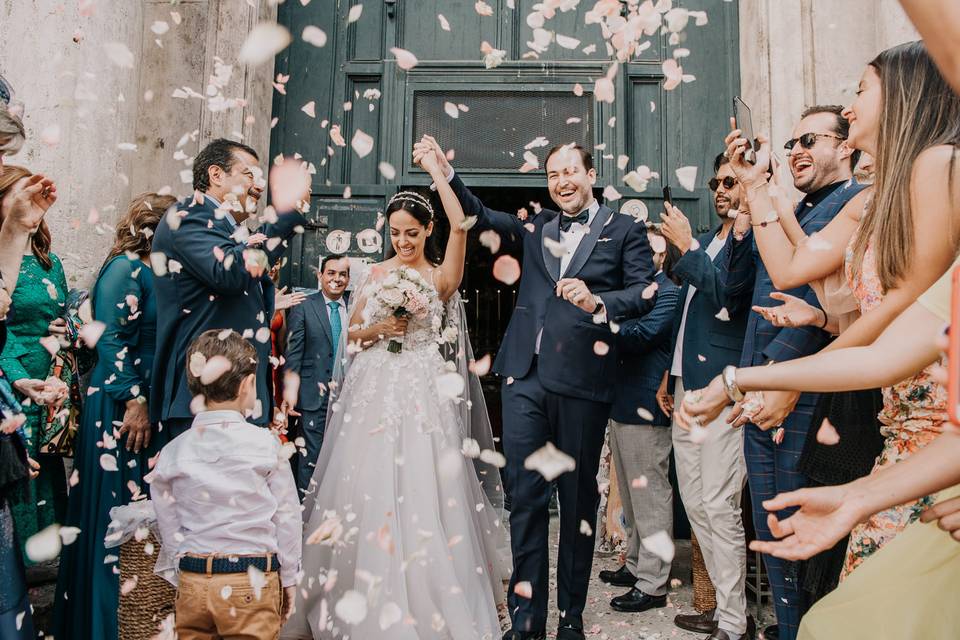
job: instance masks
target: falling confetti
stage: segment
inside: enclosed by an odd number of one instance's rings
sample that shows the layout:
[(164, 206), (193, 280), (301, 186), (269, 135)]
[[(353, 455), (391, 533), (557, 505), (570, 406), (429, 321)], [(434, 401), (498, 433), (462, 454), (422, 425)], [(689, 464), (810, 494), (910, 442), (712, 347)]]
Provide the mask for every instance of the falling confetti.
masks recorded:
[(301, 37), (304, 41), (316, 47), (324, 47), (327, 41), (327, 34), (321, 29), (312, 25), (308, 25), (303, 30)]
[(404, 49), (394, 47), (390, 49), (391, 53), (395, 56), (398, 67), (405, 70), (409, 70), (413, 68), (418, 64), (418, 60), (414, 54)]
[(553, 443), (548, 442), (544, 446), (531, 454), (524, 460), (524, 468), (538, 472), (549, 482), (566, 472), (573, 471), (576, 467), (576, 462), (572, 457), (556, 448)]
[(675, 170), (676, 177), (681, 187), (690, 192), (694, 191), (697, 177), (698, 167), (696, 166), (684, 166)]
[(825, 417), (817, 432), (816, 437), (817, 442), (824, 445), (831, 446), (838, 444), (840, 441), (840, 437), (832, 423)]
[(521, 273), (520, 265), (516, 259), (509, 255), (502, 255), (494, 262), (493, 269), (493, 276), (498, 280), (508, 285), (512, 285), (519, 280)]
[(374, 139), (369, 135), (357, 128), (351, 141), (351, 146), (358, 157), (363, 158), (370, 154), (372, 152), (374, 145)]
[(241, 48), (238, 58), (240, 62), (255, 66), (272, 60), (277, 54), (288, 46), (292, 39), (288, 29), (274, 22), (264, 22), (255, 26), (248, 35)]
[(674, 542), (666, 531), (661, 530), (651, 535), (641, 539), (641, 544), (646, 550), (655, 555), (665, 562), (668, 563), (672, 562), (675, 552)]
[(356, 23), (360, 18), (362, 14), (363, 10), (363, 4), (357, 4), (350, 7), (348, 14), (347, 24)]
[(59, 533), (59, 525), (53, 524), (33, 535), (27, 539), (24, 547), (26, 555), (32, 562), (37, 563), (46, 562), (52, 560), (58, 556), (62, 547), (62, 542)]
[(499, 234), (492, 229), (481, 232), (479, 239), (481, 244), (489, 249), (493, 255), (499, 251), (501, 244), (501, 239)]

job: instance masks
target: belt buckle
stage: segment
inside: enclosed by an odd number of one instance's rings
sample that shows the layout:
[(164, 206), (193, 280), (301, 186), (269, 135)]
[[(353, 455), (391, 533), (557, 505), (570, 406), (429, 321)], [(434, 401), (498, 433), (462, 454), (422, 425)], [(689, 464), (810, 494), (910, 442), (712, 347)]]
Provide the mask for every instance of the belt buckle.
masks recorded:
[(213, 576), (213, 565), (214, 555), (206, 555), (206, 568), (205, 572), (207, 576)]

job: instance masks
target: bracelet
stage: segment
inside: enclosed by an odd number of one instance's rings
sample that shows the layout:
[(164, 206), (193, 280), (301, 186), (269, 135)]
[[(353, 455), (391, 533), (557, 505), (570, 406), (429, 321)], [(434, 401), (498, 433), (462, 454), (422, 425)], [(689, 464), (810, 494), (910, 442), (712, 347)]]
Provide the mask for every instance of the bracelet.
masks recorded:
[(821, 309), (819, 310), (824, 314), (824, 319), (822, 323), (823, 324), (818, 325), (818, 328), (824, 331), (829, 321), (828, 315), (827, 314), (825, 310)]
[(740, 402), (745, 396), (738, 386), (736, 380), (736, 367), (732, 365), (728, 365), (722, 370), (721, 379), (723, 383), (725, 392), (730, 400), (734, 402)]
[(766, 227), (768, 224), (779, 223), (780, 219), (779, 214), (775, 214), (773, 218), (768, 217), (767, 219), (762, 221), (758, 223), (753, 223), (751, 220), (751, 227)]

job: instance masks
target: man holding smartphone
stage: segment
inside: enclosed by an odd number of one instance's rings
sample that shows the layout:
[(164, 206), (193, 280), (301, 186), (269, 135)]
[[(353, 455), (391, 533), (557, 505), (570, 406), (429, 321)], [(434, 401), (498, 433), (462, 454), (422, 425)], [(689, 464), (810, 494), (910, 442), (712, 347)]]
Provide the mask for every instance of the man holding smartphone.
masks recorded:
[[(750, 299), (749, 294), (728, 295), (723, 286), (720, 263), (723, 249), (730, 239), (735, 217), (743, 199), (742, 189), (725, 157), (721, 153), (714, 161), (715, 176), (709, 181), (715, 211), (719, 219), (715, 227), (695, 240), (688, 220), (680, 210), (666, 202), (661, 227), (664, 237), (683, 254), (672, 271), (682, 283), (674, 326), (671, 368), (664, 372), (657, 399), (662, 410), (670, 416), (675, 404), (681, 403), (686, 389), (698, 389), (726, 366), (740, 361)], [(708, 573), (716, 591), (717, 608), (700, 614), (675, 616), (675, 624), (684, 630), (709, 634), (709, 639), (724, 640), (753, 639), (754, 627), (746, 612), (745, 580), (746, 576), (745, 537), (740, 507), (740, 499), (746, 477), (742, 435), (726, 423), (726, 414), (722, 415), (695, 433), (672, 424), (672, 437), (680, 495), (693, 531), (698, 541)]]

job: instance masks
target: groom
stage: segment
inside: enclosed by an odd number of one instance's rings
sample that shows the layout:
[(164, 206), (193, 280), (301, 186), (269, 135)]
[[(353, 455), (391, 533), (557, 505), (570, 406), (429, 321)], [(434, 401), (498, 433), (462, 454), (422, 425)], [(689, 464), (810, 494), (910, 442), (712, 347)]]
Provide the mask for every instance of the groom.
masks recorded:
[(584, 610), (594, 549), (594, 534), (599, 498), (596, 476), (617, 373), (617, 343), (610, 327), (645, 312), (651, 305), (641, 294), (653, 280), (654, 269), (645, 226), (598, 203), (592, 193), (597, 176), (590, 153), (577, 145), (556, 146), (548, 152), (545, 164), (549, 193), (561, 212), (544, 209), (529, 220), (487, 208), (458, 178), (435, 142), (430, 139), (467, 216), (477, 216), (477, 230), (491, 229), (523, 256), (519, 296), (493, 368), (502, 378), (503, 446), (507, 461), (504, 471), (505, 487), (511, 498), (510, 528), (514, 567), (507, 599), (514, 627), (503, 636), (504, 640), (544, 639), (548, 594), (548, 534), (551, 485), (537, 470), (525, 468), (525, 459), (549, 443), (573, 458), (577, 467), (557, 478), (560, 513), (560, 539), (557, 569), (559, 621), (558, 640), (582, 639)]

